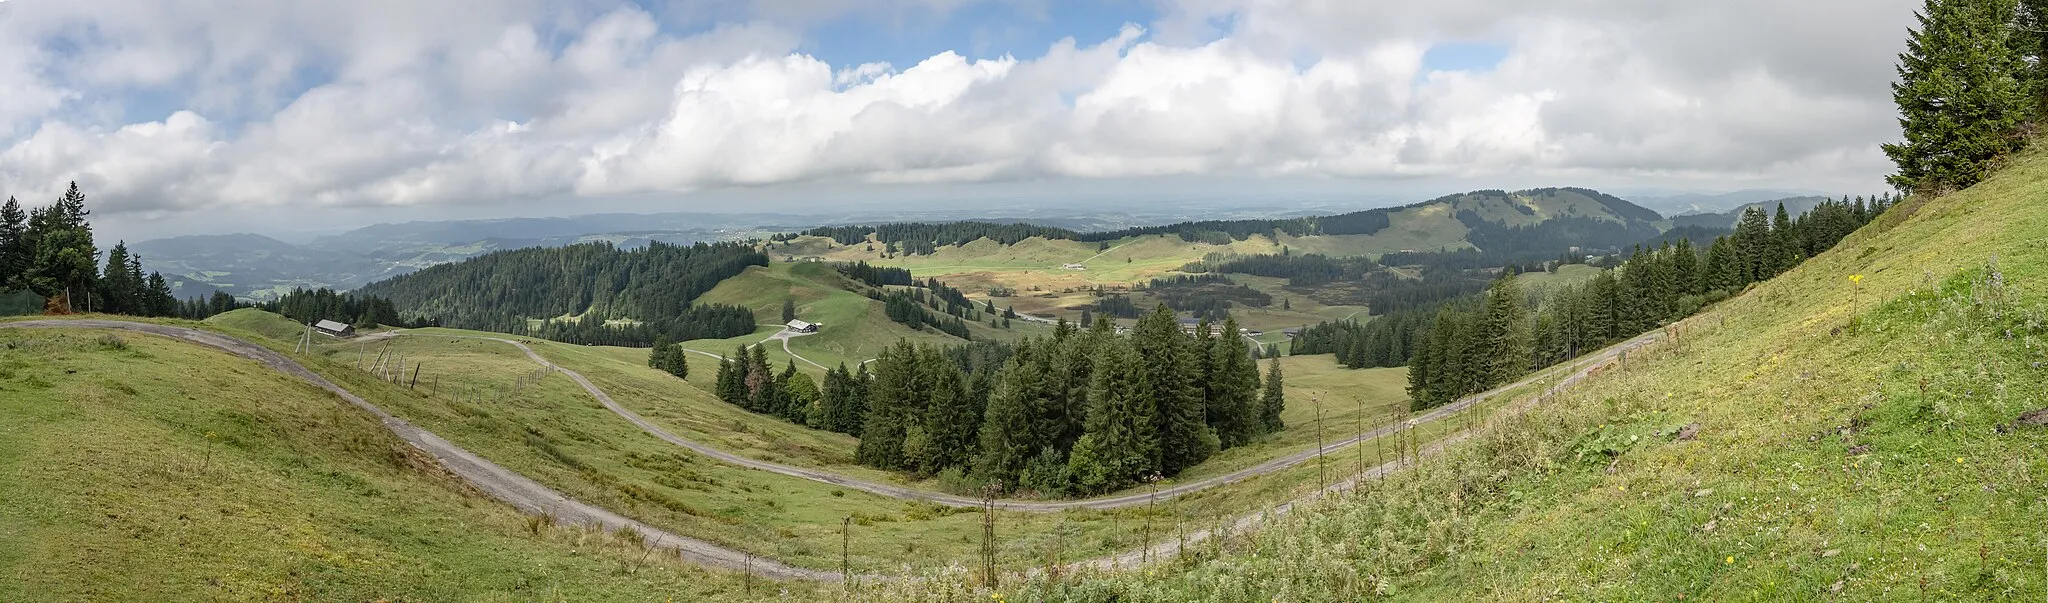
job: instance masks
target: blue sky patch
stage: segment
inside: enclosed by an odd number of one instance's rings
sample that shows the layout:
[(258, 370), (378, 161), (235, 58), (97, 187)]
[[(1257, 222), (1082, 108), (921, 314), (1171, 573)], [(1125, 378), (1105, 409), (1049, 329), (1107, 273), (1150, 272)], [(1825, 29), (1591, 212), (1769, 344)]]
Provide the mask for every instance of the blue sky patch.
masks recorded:
[(1422, 61), (1423, 71), (1463, 71), (1479, 73), (1490, 72), (1505, 58), (1508, 49), (1505, 45), (1482, 42), (1442, 42), (1434, 45), (1425, 53)]

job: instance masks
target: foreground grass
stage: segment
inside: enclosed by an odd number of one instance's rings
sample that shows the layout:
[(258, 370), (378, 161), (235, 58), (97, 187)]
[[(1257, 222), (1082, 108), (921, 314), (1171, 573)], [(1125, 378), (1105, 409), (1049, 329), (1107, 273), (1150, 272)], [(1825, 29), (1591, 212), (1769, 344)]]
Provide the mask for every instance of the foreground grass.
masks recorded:
[(195, 600), (634, 600), (743, 598), (743, 581), (735, 575), (705, 571), (612, 535), (537, 523), (466, 488), (367, 416), (323, 391), (238, 357), (163, 338), (86, 330), (0, 330), (0, 414), (0, 543), (0, 601)]

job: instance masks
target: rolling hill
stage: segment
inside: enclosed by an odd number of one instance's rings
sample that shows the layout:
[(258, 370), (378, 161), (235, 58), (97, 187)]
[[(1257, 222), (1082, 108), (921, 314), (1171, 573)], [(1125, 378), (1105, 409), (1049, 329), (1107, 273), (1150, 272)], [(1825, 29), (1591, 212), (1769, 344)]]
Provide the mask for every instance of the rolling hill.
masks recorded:
[(1288, 600), (1936, 600), (1959, 601), (2036, 600), (2048, 592), (2041, 564), (2042, 475), (2048, 474), (2048, 397), (2042, 350), (2048, 347), (2047, 213), (2034, 201), (2048, 194), (2048, 155), (2030, 151), (1988, 181), (1947, 197), (1909, 199), (1823, 255), (1666, 330), (1667, 340), (1551, 398), (1503, 413), (1423, 467), (1348, 496), (1312, 503), (1259, 532), (1167, 571), (1041, 579), (1012, 596), (1056, 599), (1087, 593), (1100, 598), (1171, 600), (1223, 592), (1284, 595)]
[(0, 498), (0, 599), (20, 601), (192, 600), (632, 600), (741, 598), (744, 586), (738, 576), (689, 565), (629, 538), (536, 520), (498, 503), (448, 474), (433, 457), (397, 438), (375, 419), (320, 389), (235, 355), (168, 338), (88, 329), (0, 330), (0, 391), (9, 419), (0, 436)]

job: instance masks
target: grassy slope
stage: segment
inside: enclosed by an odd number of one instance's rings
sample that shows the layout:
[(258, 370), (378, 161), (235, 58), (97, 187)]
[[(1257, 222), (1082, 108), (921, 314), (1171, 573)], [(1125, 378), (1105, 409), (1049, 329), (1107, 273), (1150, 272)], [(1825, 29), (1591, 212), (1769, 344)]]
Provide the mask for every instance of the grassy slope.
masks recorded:
[[(1124, 593), (1126, 600), (1175, 600), (1197, 593), (1234, 592), (1233, 598), (1302, 600), (1357, 599), (1379, 594), (1406, 600), (1713, 600), (2040, 600), (2045, 593), (2042, 548), (2048, 430), (2028, 425), (1999, 430), (2023, 413), (2046, 406), (2048, 346), (2048, 216), (2035, 201), (2048, 195), (2048, 155), (2030, 153), (1989, 182), (1945, 198), (1911, 202), (1801, 267), (1682, 324), (1680, 343), (1661, 345), (1533, 410), (1497, 425), (1443, 460), (1352, 500), (1319, 504), (1182, 571), (1041, 585), (1048, 593)], [(2005, 289), (1998, 297), (1983, 267), (1995, 258)], [(1682, 441), (1673, 434), (1689, 423), (1699, 425), (1697, 440)]]
[(0, 396), (7, 418), (0, 434), (0, 555), (0, 600), (551, 600), (721, 598), (740, 590), (737, 577), (705, 572), (606, 535), (569, 528), (541, 527), (452, 481), (372, 419), (310, 385), (217, 351), (162, 338), (123, 334), (124, 349), (102, 344), (102, 332), (84, 331), (0, 331)]
[[(751, 268), (742, 274), (725, 281), (699, 298), (698, 302), (740, 305), (754, 310), (761, 325), (780, 324), (783, 300), (794, 299), (798, 318), (823, 325), (818, 334), (791, 339), (789, 349), (807, 359), (830, 368), (842, 362), (851, 367), (876, 356), (883, 347), (905, 338), (918, 343), (943, 345), (958, 344), (962, 340), (928, 329), (914, 330), (888, 319), (880, 303), (852, 291), (859, 286), (840, 275), (827, 264), (798, 262)], [(724, 355), (729, 354), (741, 344), (755, 344), (775, 333), (776, 329), (766, 328), (753, 334), (725, 340), (699, 340), (685, 343), (687, 348)], [(970, 323), (970, 332), (978, 338), (1008, 340), (1044, 329), (1028, 322), (1013, 321), (1011, 329), (992, 329), (984, 323)], [(715, 371), (716, 361), (707, 357), (692, 358), (692, 370)], [(779, 343), (769, 346), (770, 361), (779, 367), (788, 360)], [(798, 367), (820, 377), (823, 371), (799, 361)]]
[(203, 322), (220, 327), (259, 335), (265, 338), (280, 341), (296, 341), (302, 336), (305, 327), (286, 317), (256, 308), (245, 308), (223, 313), (209, 318)]

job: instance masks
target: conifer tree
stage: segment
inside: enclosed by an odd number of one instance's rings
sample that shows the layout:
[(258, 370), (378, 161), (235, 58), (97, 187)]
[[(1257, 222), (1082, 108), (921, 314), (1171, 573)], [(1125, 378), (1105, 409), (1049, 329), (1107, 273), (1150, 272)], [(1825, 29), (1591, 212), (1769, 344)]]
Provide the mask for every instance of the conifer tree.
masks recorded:
[(1733, 287), (1738, 289), (1752, 283), (1766, 280), (1771, 277), (1770, 270), (1772, 263), (1770, 256), (1771, 240), (1768, 216), (1759, 208), (1752, 207), (1744, 211), (1732, 239), (1737, 263), (1736, 280)]
[(147, 316), (170, 317), (177, 315), (177, 302), (167, 280), (159, 272), (151, 272), (145, 291), (145, 302), (148, 309)]
[(796, 319), (796, 308), (793, 299), (786, 298), (783, 303), (782, 312), (782, 318), (783, 322), (787, 323)]
[(904, 455), (905, 442), (917, 412), (923, 410), (912, 400), (922, 400), (922, 391), (918, 383), (917, 350), (908, 340), (899, 340), (895, 345), (887, 349), (877, 358), (869, 392), (867, 414), (863, 422), (857, 457), (862, 464), (887, 469), (907, 469)]
[(1226, 317), (1223, 335), (1212, 339), (1207, 356), (1210, 369), (1204, 384), (1207, 390), (1208, 423), (1217, 433), (1222, 449), (1247, 444), (1264, 431), (1260, 411), (1258, 373), (1238, 332), (1239, 327), (1234, 317)]
[[(2009, 0), (1926, 0), (1897, 67), (1899, 80), (1892, 85), (1905, 141), (1882, 146), (1899, 170), (1887, 180), (1901, 191), (1940, 193), (1966, 188), (1983, 179), (2000, 158), (2023, 147), (2025, 140), (2019, 131), (2032, 109), (2018, 76), (2026, 63), (2014, 45), (2027, 45), (2027, 39), (2013, 40), (2016, 3)], [(2020, 15), (2036, 15), (2031, 7)]]
[(1147, 395), (1148, 385), (1144, 360), (1132, 346), (1122, 340), (1114, 340), (1099, 347), (1088, 393), (1089, 407), (1086, 432), (1076, 443), (1070, 456), (1068, 468), (1077, 486), (1086, 492), (1102, 492), (1136, 482), (1141, 476), (1158, 470), (1161, 453), (1161, 436), (1155, 415), (1155, 406)]
[(28, 247), (27, 234), (27, 216), (16, 199), (10, 196), (4, 204), (0, 204), (0, 291), (23, 290), (28, 288), (26, 277), (33, 254)]
[(1201, 399), (1201, 390), (1195, 381), (1199, 374), (1199, 362), (1194, 352), (1192, 339), (1181, 331), (1173, 311), (1162, 304), (1138, 323), (1131, 336), (1132, 346), (1142, 360), (1140, 365), (1144, 390), (1139, 395), (1154, 407), (1159, 453), (1156, 470), (1171, 475), (1205, 460), (1219, 448), (1220, 444), (1214, 432), (1206, 423), (1206, 405)]
[(1041, 400), (1039, 388), (1046, 384), (1045, 375), (1039, 370), (1043, 365), (1037, 362), (1035, 346), (1027, 341), (1012, 356), (990, 395), (979, 434), (980, 441), (975, 474), (983, 480), (999, 480), (1005, 484), (1015, 484), (1026, 463), (1045, 445), (1037, 439), (1036, 417), (1033, 412)]
[(1275, 357), (1270, 363), (1263, 385), (1263, 390), (1260, 402), (1260, 419), (1264, 432), (1269, 433), (1277, 432), (1285, 428), (1284, 420), (1282, 416), (1285, 408), (1284, 377), (1279, 357)]
[(1475, 391), (1460, 393), (1468, 394), (1513, 381), (1528, 370), (1531, 350), (1529, 327), (1521, 289), (1514, 274), (1510, 272), (1496, 281), (1486, 294), (1485, 307), (1478, 330), (1484, 355), (1482, 360), (1483, 381), (1477, 384)]
[[(791, 389), (790, 382), (801, 373), (797, 371), (793, 358), (787, 362), (785, 369), (776, 377), (770, 398), (764, 406), (768, 411), (792, 422), (801, 424), (807, 413), (806, 400), (798, 400), (789, 396)], [(811, 390), (815, 393), (815, 384)], [(805, 381), (810, 381), (806, 376)]]
[(98, 311), (121, 314), (142, 314), (136, 311), (143, 283), (138, 280), (132, 280), (127, 249), (124, 240), (109, 250), (105, 267), (100, 280), (100, 302)]

